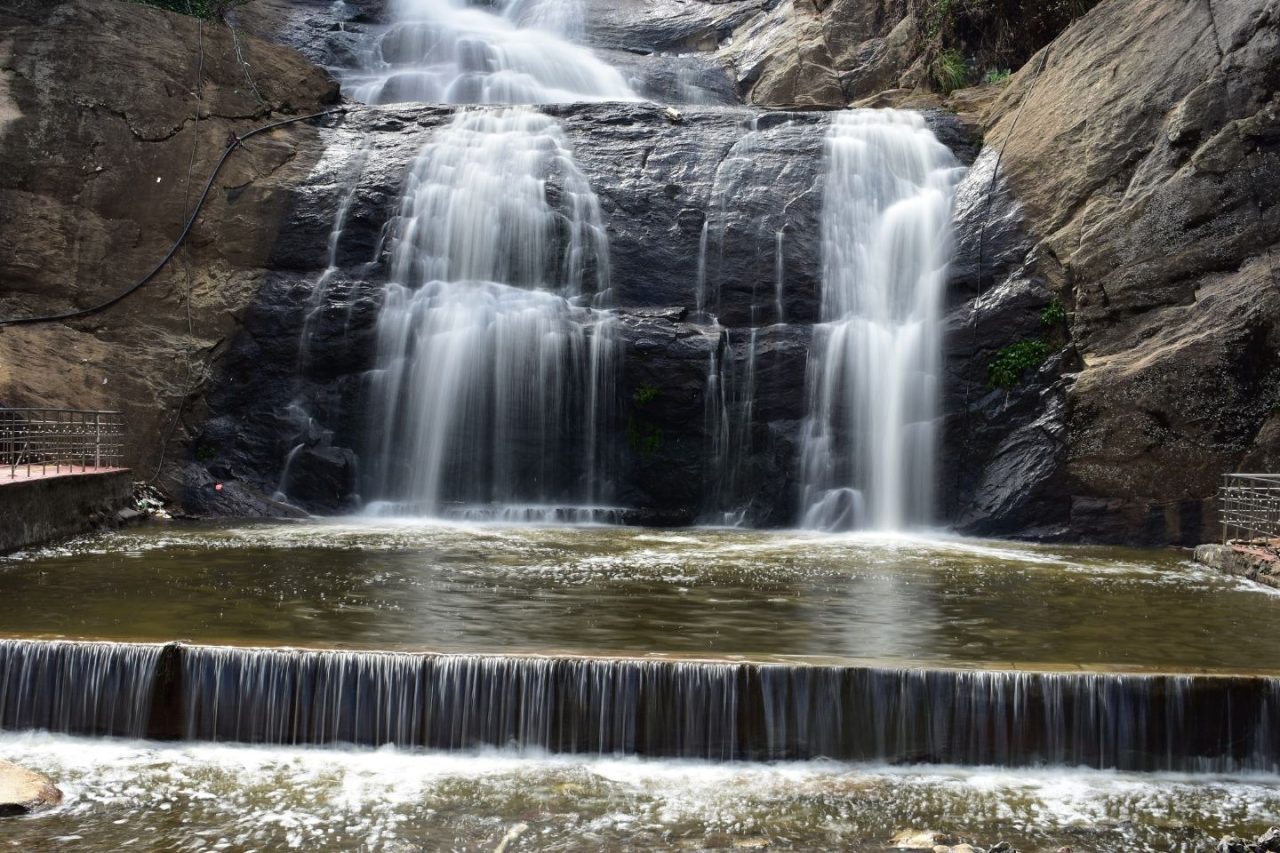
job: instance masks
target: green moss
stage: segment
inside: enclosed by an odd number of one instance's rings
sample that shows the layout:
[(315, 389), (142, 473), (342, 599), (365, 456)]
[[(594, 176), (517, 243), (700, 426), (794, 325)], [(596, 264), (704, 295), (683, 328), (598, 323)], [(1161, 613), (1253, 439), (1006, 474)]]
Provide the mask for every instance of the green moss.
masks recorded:
[(1063, 324), (1066, 320), (1066, 314), (1065, 309), (1062, 303), (1059, 299), (1055, 298), (1041, 312), (1040, 317), (1042, 324), (1047, 327), (1055, 327)]
[(942, 37), (955, 27), (955, 14), (953, 0), (934, 0), (926, 4), (922, 16), (924, 34), (931, 40)]
[(660, 390), (654, 386), (646, 384), (642, 386), (633, 393), (633, 401), (638, 405), (643, 406), (655, 400), (660, 394)]
[(628, 419), (626, 429), (628, 444), (634, 450), (647, 456), (657, 452), (663, 447), (665, 440), (665, 434), (662, 428), (641, 419), (633, 418)]
[(214, 19), (221, 18), (226, 11), (249, 2), (249, 0), (130, 0), (133, 2), (158, 8), (177, 13), (190, 15), (206, 19)]
[(1041, 339), (1024, 339), (1001, 349), (988, 366), (988, 388), (1000, 388), (1007, 391), (1017, 386), (1026, 370), (1038, 368), (1048, 354), (1048, 345)]
[(991, 69), (986, 72), (983, 78), (983, 82), (988, 84), (1002, 82), (1006, 81), (1010, 78), (1012, 73), (1010, 69)]
[(943, 92), (947, 94), (968, 84), (969, 74), (969, 69), (963, 53), (957, 49), (946, 49), (939, 53), (932, 66), (932, 74), (934, 81)]
[(207, 462), (216, 458), (218, 454), (216, 449), (213, 445), (207, 444), (202, 444), (197, 447), (195, 455), (197, 459), (203, 462)]

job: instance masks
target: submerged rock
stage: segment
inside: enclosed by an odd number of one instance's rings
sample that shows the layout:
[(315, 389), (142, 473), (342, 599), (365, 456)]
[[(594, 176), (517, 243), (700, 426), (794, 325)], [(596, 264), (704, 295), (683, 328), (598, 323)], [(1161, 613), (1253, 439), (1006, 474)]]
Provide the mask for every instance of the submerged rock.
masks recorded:
[(896, 849), (933, 851), (938, 846), (948, 847), (959, 842), (954, 836), (944, 833), (929, 830), (907, 829), (896, 833), (889, 842), (891, 847)]
[(30, 770), (0, 759), (0, 816), (22, 815), (56, 806), (62, 802), (63, 794), (53, 783), (50, 778), (40, 773)]

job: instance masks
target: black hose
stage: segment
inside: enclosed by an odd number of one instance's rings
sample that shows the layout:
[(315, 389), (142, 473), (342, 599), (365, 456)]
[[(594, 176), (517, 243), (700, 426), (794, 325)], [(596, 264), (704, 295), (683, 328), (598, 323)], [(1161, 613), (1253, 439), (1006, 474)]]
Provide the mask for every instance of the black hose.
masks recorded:
[(215, 179), (232, 152), (238, 148), (243, 141), (263, 132), (294, 123), (315, 119), (334, 114), (347, 112), (348, 107), (339, 107), (317, 113), (280, 120), (253, 129), (229, 142), (208, 179), (194, 208), (186, 221), (183, 230), (164, 256), (152, 269), (122, 292), (103, 302), (90, 307), (52, 315), (0, 319), (0, 327), (67, 320), (96, 313), (114, 305), (134, 293), (159, 273), (172, 258), (189, 234), (213, 186)]

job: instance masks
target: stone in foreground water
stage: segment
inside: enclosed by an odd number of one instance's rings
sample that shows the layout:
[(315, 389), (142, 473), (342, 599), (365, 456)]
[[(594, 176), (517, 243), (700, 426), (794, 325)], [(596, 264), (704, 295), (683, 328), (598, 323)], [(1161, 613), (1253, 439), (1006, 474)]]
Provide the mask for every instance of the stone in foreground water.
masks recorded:
[(9, 816), (25, 814), (59, 805), (62, 801), (64, 795), (47, 776), (0, 759), (0, 816)]

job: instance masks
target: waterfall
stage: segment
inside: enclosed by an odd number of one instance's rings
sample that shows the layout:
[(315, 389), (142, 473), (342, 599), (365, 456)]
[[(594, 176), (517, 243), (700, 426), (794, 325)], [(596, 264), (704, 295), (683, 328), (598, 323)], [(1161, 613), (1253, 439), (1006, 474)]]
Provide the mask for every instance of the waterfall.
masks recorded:
[(888, 530), (929, 523), (932, 519), (940, 345), (940, 311), (949, 251), (949, 216), (952, 190), (960, 175), (952, 153), (934, 137), (919, 114), (889, 110), (859, 110), (835, 115), (827, 138), (822, 235), (821, 322), (816, 328), (806, 383), (808, 414), (803, 428), (801, 465), (803, 526), (826, 529), (865, 527)]
[(627, 754), (717, 760), (782, 760), (816, 758), (917, 763), (1086, 766), (1121, 769), (1209, 772), (1276, 771), (1280, 765), (1275, 713), (1280, 709), (1280, 678), (1260, 677), (977, 671), (733, 662), (484, 655), (455, 655), (10, 640), (0, 643), (0, 727), (247, 743), (424, 747), (447, 750), (505, 747), (583, 754)]
[(382, 104), (407, 101), (462, 104), (524, 104), (637, 99), (621, 73), (570, 40), (580, 27), (582, 12), (574, 3), (563, 0), (518, 0), (484, 9), (461, 0), (394, 0), (392, 7), (393, 25), (374, 43), (360, 70), (348, 74), (344, 82), (355, 98), (366, 103)]
[[(391, 226), (390, 276), (377, 326), (377, 352), (370, 407), (373, 438), (370, 493), (376, 510), (431, 515), (496, 515), (515, 519), (600, 520), (606, 473), (618, 346), (613, 317), (594, 307), (609, 299), (608, 247), (599, 202), (574, 161), (561, 128), (551, 117), (526, 109), (462, 111), (423, 148), (406, 181), (398, 215)], [(558, 203), (553, 206), (547, 187), (555, 176)]]
[(64, 733), (143, 737), (149, 730), (153, 686), (163, 647), (137, 644), (48, 642), (0, 639), (0, 729), (11, 730), (39, 729)]

